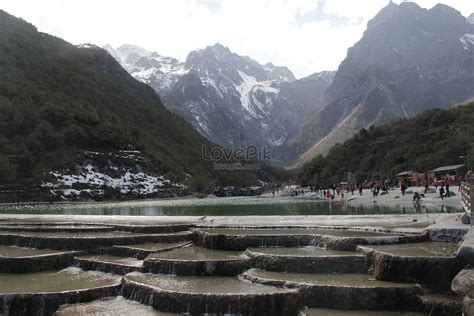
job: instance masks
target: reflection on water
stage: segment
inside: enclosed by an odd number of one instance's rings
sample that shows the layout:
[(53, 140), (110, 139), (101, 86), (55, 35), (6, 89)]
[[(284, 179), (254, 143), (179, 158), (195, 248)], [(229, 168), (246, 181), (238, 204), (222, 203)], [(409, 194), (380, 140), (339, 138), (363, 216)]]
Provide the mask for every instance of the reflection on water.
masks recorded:
[(127, 278), (135, 282), (147, 284), (161, 288), (165, 290), (175, 291), (187, 293), (218, 294), (225, 294), (229, 293), (238, 294), (282, 293), (291, 292), (292, 290), (262, 285), (240, 280), (236, 277), (208, 276), (181, 276), (157, 275), (143, 274), (134, 272), (127, 275)]
[(78, 268), (71, 267), (60, 271), (50, 271), (30, 273), (13, 274), (3, 273), (0, 274), (0, 294), (11, 293), (53, 292), (66, 291), (72, 291), (97, 287), (116, 285), (120, 283), (121, 277), (94, 271), (84, 271)]
[(451, 243), (441, 242), (422, 242), (420, 243), (397, 244), (389, 245), (380, 245), (368, 246), (371, 248), (380, 251), (385, 252), (396, 255), (405, 256), (451, 256), (455, 255), (459, 245)]
[(0, 209), (0, 213), (56, 214), (111, 215), (132, 215), (155, 216), (165, 215), (180, 216), (186, 215), (193, 216), (217, 216), (224, 215), (228, 216), (247, 215), (338, 215), (393, 214), (436, 213), (442, 213), (460, 212), (461, 208), (431, 205), (417, 205), (417, 206), (402, 204), (392, 207), (377, 204), (361, 205), (354, 205), (341, 201), (328, 202), (314, 198), (302, 198), (280, 197), (276, 198), (260, 197), (228, 197), (226, 198), (188, 199), (190, 198), (119, 202), (97, 203), (55, 204), (12, 206), (5, 206)]
[(219, 250), (213, 250), (205, 248), (194, 246), (189, 246), (187, 247), (181, 248), (167, 252), (152, 254), (147, 258), (153, 258), (169, 260), (180, 260), (203, 261), (224, 260), (228, 260), (242, 258), (242, 252)]
[(322, 285), (339, 286), (370, 287), (408, 287), (413, 285), (406, 283), (387, 282), (385, 281), (375, 280), (370, 274), (356, 274), (352, 273), (344, 274), (316, 274), (294, 273), (287, 273), (268, 271), (257, 269), (253, 269), (247, 273), (251, 275), (265, 279), (282, 280), (284, 281), (299, 282)]
[(46, 255), (50, 255), (59, 253), (63, 253), (65, 251), (57, 250), (41, 249), (29, 248), (14, 246), (0, 245), (0, 258), (3, 257), (13, 257), (18, 258), (32, 256)]
[(318, 247), (310, 246), (305, 247), (279, 247), (257, 248), (248, 248), (248, 251), (256, 253), (260, 253), (279, 256), (303, 256), (307, 257), (328, 256), (349, 256), (358, 255), (357, 253), (346, 251), (342, 251), (334, 250)]
[(317, 228), (289, 228), (279, 229), (275, 228), (267, 229), (247, 229), (225, 228), (210, 228), (208, 229), (200, 229), (200, 230), (211, 234), (220, 235), (240, 235), (251, 236), (274, 235), (306, 235), (310, 234), (321, 235), (326, 235), (342, 237), (382, 237), (393, 236), (397, 234), (391, 233), (377, 232), (367, 231), (327, 229)]

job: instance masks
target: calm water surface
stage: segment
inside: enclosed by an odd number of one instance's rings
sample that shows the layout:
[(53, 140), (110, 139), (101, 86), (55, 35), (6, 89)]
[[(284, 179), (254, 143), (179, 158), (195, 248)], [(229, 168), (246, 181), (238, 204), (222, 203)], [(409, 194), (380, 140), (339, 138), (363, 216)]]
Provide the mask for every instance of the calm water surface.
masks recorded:
[(224, 198), (217, 198), (195, 199), (190, 198), (115, 202), (56, 204), (18, 205), (0, 206), (0, 213), (55, 214), (67, 214), (72, 215), (76, 214), (91, 215), (133, 215), (156, 216), (162, 215), (185, 216), (234, 216), (257, 215), (350, 215), (385, 214), (446, 213), (461, 212), (461, 209), (452, 207), (429, 205), (415, 206), (403, 204), (393, 207), (381, 206), (376, 203), (364, 206), (351, 204), (341, 201), (330, 202), (313, 198), (277, 197), (228, 197)]

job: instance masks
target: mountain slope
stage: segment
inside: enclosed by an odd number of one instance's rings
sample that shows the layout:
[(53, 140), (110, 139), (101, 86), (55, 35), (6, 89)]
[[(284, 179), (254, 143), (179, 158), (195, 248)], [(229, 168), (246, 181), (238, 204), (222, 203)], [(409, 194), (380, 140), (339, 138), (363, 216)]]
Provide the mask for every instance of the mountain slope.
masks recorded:
[(104, 46), (104, 49), (108, 51), (134, 78), (147, 84), (153, 88), (159, 95), (161, 95), (168, 91), (179, 78), (186, 73), (186, 71), (183, 63), (172, 57), (162, 56), (155, 52), (148, 51), (138, 46), (129, 44), (125, 44), (115, 49), (109, 45)]
[(468, 18), (467, 16), (467, 20), (470, 24), (474, 24), (474, 13), (472, 13)]
[[(329, 72), (314, 75), (297, 81), (287, 67), (277, 67), (270, 63), (262, 65), (248, 57), (240, 56), (219, 44), (200, 50), (191, 52), (184, 63), (169, 57), (160, 56), (156, 53), (144, 56), (132, 65), (125, 63), (123, 57), (118, 59), (127, 70), (136, 78), (148, 84), (159, 93), (168, 109), (184, 118), (197, 130), (209, 139), (230, 148), (245, 147), (250, 145), (273, 148), (280, 145), (295, 132), (308, 113), (314, 111), (320, 104), (324, 91), (332, 81), (333, 73)], [(121, 45), (117, 50), (107, 47), (106, 49), (114, 56), (123, 49)], [(284, 157), (285, 153), (279, 153), (277, 159)]]
[(372, 126), (368, 129), (363, 129), (348, 140), (333, 147), (325, 157), (319, 156), (304, 165), (301, 171), (300, 179), (304, 184), (317, 185), (325, 185), (345, 181), (348, 172), (354, 172), (359, 182), (368, 179), (384, 179), (393, 177), (397, 173), (408, 170), (415, 170), (421, 172), (445, 165), (455, 165), (463, 162), (458, 156), (469, 154), (472, 158), (474, 151), (474, 102), (471, 102), (445, 110), (435, 109), (429, 110), (410, 119), (400, 119), (388, 124), (379, 126)]
[(429, 108), (443, 108), (474, 96), (474, 27), (457, 11), (445, 5), (438, 5), (429, 10), (423, 9), (413, 3), (391, 3), (377, 14), (369, 23), (361, 40), (348, 50), (347, 56), (340, 66), (330, 87), (326, 92), (324, 106), (310, 116), (296, 136), (286, 142), (285, 146), (299, 157), (299, 164), (309, 160), (319, 154), (325, 154), (334, 144), (342, 142), (362, 128), (375, 124), (385, 123), (399, 117), (411, 117)]
[(182, 179), (185, 174), (209, 174), (213, 166), (201, 159), (201, 144), (213, 145), (192, 129), (190, 125), (163, 107), (159, 98), (150, 87), (134, 79), (108, 54), (100, 48), (90, 45), (74, 46), (60, 39), (37, 31), (35, 27), (0, 10), (0, 169), (10, 171), (0, 176), (0, 183), (17, 182), (21, 185), (33, 185), (39, 181), (52, 178), (48, 171), (60, 170), (71, 172), (81, 165), (94, 162), (90, 155), (102, 155), (102, 165), (112, 174), (119, 167), (127, 166), (136, 172), (147, 171), (158, 176), (171, 172)]

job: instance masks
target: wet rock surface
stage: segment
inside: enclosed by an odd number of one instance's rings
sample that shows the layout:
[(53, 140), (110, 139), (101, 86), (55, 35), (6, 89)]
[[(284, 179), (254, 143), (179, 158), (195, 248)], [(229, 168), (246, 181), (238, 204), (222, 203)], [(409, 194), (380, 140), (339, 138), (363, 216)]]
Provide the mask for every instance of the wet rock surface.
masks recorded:
[(154, 234), (171, 233), (186, 231), (195, 226), (192, 224), (183, 224), (161, 225), (143, 225), (133, 224), (135, 225), (125, 224), (120, 225), (116, 224), (112, 226), (115, 230), (122, 231), (127, 231), (137, 233), (150, 233)]
[(459, 247), (459, 245), (455, 243), (439, 242), (424, 242), (420, 243), (399, 244), (383, 245), (373, 245), (365, 247), (380, 252), (388, 253), (393, 255), (409, 257), (452, 257), (456, 255), (456, 252)]
[(453, 295), (439, 294), (431, 294), (429, 295), (423, 295), (418, 297), (417, 305), (420, 310), (430, 315), (437, 316), (443, 316), (447, 315), (451, 316), (460, 315), (462, 314), (462, 297)]
[(194, 236), (196, 244), (206, 248), (212, 249), (229, 250), (243, 251), (250, 247), (292, 247), (312, 245), (317, 244), (319, 237), (315, 235), (236, 235), (227, 235), (206, 231), (196, 230), (194, 232), (195, 236)]
[(301, 315), (308, 316), (421, 316), (428, 315), (424, 313), (412, 312), (401, 312), (379, 311), (370, 311), (366, 310), (354, 311), (349, 311), (330, 309), (315, 308), (311, 308), (304, 311)]
[(396, 235), (392, 233), (378, 231), (364, 230), (353, 230), (338, 228), (331, 229), (319, 227), (312, 228), (310, 227), (302, 228), (304, 227), (274, 227), (272, 228), (200, 228), (197, 230), (216, 235), (230, 235), (253, 236), (259, 236), (270, 235), (274, 236), (291, 235), (326, 235), (342, 237), (384, 237)]
[[(61, 304), (60, 313), (73, 315), (90, 314), (99, 309), (115, 315), (139, 313), (157, 315), (164, 313), (270, 315), (297, 315), (305, 306), (313, 306), (344, 315), (349, 311), (376, 315), (378, 310), (446, 313), (450, 315), (461, 310), (464, 296), (464, 311), (472, 310), (472, 299), (464, 293), (458, 297), (438, 295), (464, 265), (463, 261), (455, 259), (456, 245), (428, 243), (429, 234), (418, 235), (358, 229), (289, 227), (259, 228), (197, 228), (187, 223), (180, 225), (150, 225), (135, 222), (131, 225), (120, 223), (25, 223), (0, 223), (0, 267), (16, 267), (21, 274), (0, 274), (0, 315), (52, 315)], [(391, 258), (381, 260), (379, 272), (388, 275), (387, 281), (377, 280), (367, 273), (371, 270), (377, 271), (376, 256), (380, 253)], [(453, 283), (453, 290), (466, 291), (470, 281), (470, 275), (460, 273)], [(412, 271), (405, 266), (415, 259), (428, 259), (425, 264), (415, 264), (420, 270)], [(26, 263), (30, 269), (39, 270), (63, 268), (72, 264), (77, 267), (27, 274)], [(437, 276), (431, 280), (419, 277), (428, 271)], [(14, 261), (7, 265), (5, 260), (26, 260), (24, 265)], [(410, 283), (416, 279), (422, 287)], [(419, 296), (423, 293), (435, 292), (429, 296)], [(396, 271), (403, 275), (392, 278)], [(46, 288), (36, 287), (30, 283), (42, 285)], [(22, 291), (12, 292), (16, 287)], [(444, 265), (448, 260), (452, 265)], [(116, 297), (120, 294), (127, 298)]]
[(135, 301), (125, 299), (122, 295), (117, 297), (110, 297), (101, 299), (86, 303), (69, 304), (61, 306), (55, 314), (57, 316), (75, 316), (98, 315), (131, 316), (129, 315), (152, 316), (168, 316), (177, 315), (179, 314), (165, 313), (154, 310), (151, 306), (147, 306)]
[(187, 275), (237, 275), (250, 268), (250, 258), (240, 252), (219, 250), (211, 250), (191, 245), (170, 251), (153, 254), (147, 257), (144, 262), (144, 271), (149, 272), (166, 274)]
[(13, 246), (0, 245), (0, 258), (5, 257), (17, 258), (35, 256), (51, 255), (54, 254), (63, 253), (63, 251), (59, 250), (42, 249), (28, 248), (23, 247)]
[(241, 314), (264, 315), (297, 315), (302, 303), (302, 298), (298, 290), (286, 289), (255, 284), (228, 277), (189, 277), (150, 275), (135, 273), (125, 275), (122, 292), (125, 297), (150, 305), (159, 310), (182, 313), (199, 314), (203, 313), (216, 314)]
[(338, 251), (328, 250), (323, 248), (308, 246), (310, 247), (288, 248), (251, 248), (246, 251), (247, 255), (251, 258), (253, 267), (272, 271), (303, 273), (365, 273), (368, 269), (366, 255), (359, 255), (353, 252)]
[(120, 285), (120, 277), (105, 274), (98, 272), (87, 272), (77, 268), (68, 268), (63, 270), (20, 274), (0, 274), (0, 314), (5, 315), (50, 315), (62, 304), (69, 302), (74, 302), (89, 301), (101, 297), (117, 295)]
[(452, 282), (451, 287), (453, 291), (459, 294), (466, 295), (472, 298), (474, 298), (474, 267), (470, 266), (460, 271), (455, 277)]
[(344, 251), (355, 251), (358, 245), (376, 245), (391, 244), (408, 243), (417, 242), (421, 241), (426, 240), (427, 236), (423, 235), (389, 236), (358, 237), (337, 237), (329, 235), (324, 235), (319, 241), (319, 245), (327, 248)]
[(463, 313), (466, 315), (474, 315), (474, 299), (467, 296), (463, 298)]
[(185, 241), (181, 242), (176, 242), (148, 243), (128, 245), (118, 246), (114, 246), (105, 250), (104, 252), (120, 256), (127, 257), (133, 257), (142, 260), (151, 254), (156, 253), (168, 251), (188, 245), (193, 242), (189, 241)]
[(201, 228), (194, 231), (196, 243), (204, 247), (212, 249), (233, 250), (244, 250), (249, 247), (284, 247), (319, 246), (337, 250), (354, 251), (358, 245), (373, 244), (385, 244), (422, 241), (426, 239), (427, 235), (404, 235), (400, 234), (357, 230), (337, 229), (307, 228), (289, 229), (291, 228), (271, 229), (205, 229)]
[(474, 315), (474, 269), (472, 266), (468, 266), (459, 272), (453, 280), (451, 285), (451, 289), (456, 293), (464, 297), (463, 302), (463, 312), (467, 315)]
[(87, 256), (80, 256), (75, 258), (74, 263), (81, 268), (85, 270), (93, 270), (122, 275), (126, 274), (133, 271), (138, 271), (142, 269), (143, 265), (143, 261), (134, 258), (113, 256), (109, 255), (89, 255)]
[(141, 243), (148, 242), (171, 242), (189, 240), (192, 234), (191, 232), (183, 232), (168, 234), (139, 234), (124, 232), (85, 232), (81, 233), (65, 232), (4, 232), (0, 233), (0, 244), (15, 245), (24, 247), (56, 249), (65, 250), (92, 250), (100, 247)]
[(435, 229), (430, 229), (428, 233), (429, 233), (429, 236), (430, 240), (437, 241), (458, 242), (462, 240), (467, 232), (467, 228), (461, 228), (463, 229), (455, 228), (439, 228)]
[(469, 264), (474, 265), (474, 230), (472, 227), (464, 237), (464, 239), (457, 253), (457, 257), (462, 260), (469, 263)]
[(271, 272), (262, 270), (251, 270), (242, 275), (243, 277), (253, 282), (276, 286), (282, 286), (301, 289), (304, 294), (305, 300), (305, 305), (312, 307), (318, 307), (339, 309), (346, 310), (350, 309), (357, 310), (367, 309), (372, 310), (409, 310), (415, 308), (414, 296), (421, 292), (420, 286), (410, 284), (387, 282), (383, 282), (371, 279), (369, 275), (359, 274), (304, 274)]
[[(389, 281), (412, 282), (421, 283), (436, 291), (449, 291), (451, 287), (451, 281), (462, 268), (466, 265), (452, 254), (455, 246), (444, 243), (418, 243), (420, 244), (393, 245), (381, 247), (358, 247), (361, 251), (367, 254), (369, 261), (373, 268), (372, 274), (376, 279)], [(419, 248), (419, 255), (416, 254), (417, 245)]]
[(72, 232), (91, 232), (112, 231), (115, 229), (111, 226), (97, 225), (73, 224), (28, 224), (30, 225), (22, 224), (14, 224), (11, 223), (7, 224), (0, 224), (0, 231), (16, 231), (47, 232), (61, 232), (65, 231)]
[(70, 252), (46, 250), (46, 249), (23, 248), (14, 246), (0, 246), (0, 273), (20, 273), (33, 272), (65, 268), (73, 263), (74, 256), (80, 254), (80, 251), (70, 251)]

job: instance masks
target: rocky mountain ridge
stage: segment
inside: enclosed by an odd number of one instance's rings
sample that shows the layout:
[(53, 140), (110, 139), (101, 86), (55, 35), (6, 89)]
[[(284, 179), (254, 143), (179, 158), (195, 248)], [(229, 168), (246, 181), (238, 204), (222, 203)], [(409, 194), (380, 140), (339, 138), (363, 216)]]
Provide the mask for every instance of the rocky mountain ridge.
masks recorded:
[(109, 50), (135, 78), (147, 83), (160, 95), (166, 107), (183, 118), (207, 138), (229, 148), (250, 146), (267, 147), (273, 150), (272, 159), (277, 162), (302, 164), (319, 154), (326, 154), (331, 147), (342, 142), (361, 129), (374, 124), (383, 124), (398, 118), (407, 118), (431, 108), (444, 108), (474, 96), (474, 14), (467, 18), (451, 7), (439, 4), (430, 9), (423, 9), (413, 2), (405, 2), (398, 5), (391, 2), (369, 22), (362, 38), (352, 47), (336, 72), (322, 72), (297, 81), (289, 69), (268, 64), (262, 65), (248, 57), (238, 55), (219, 44), (191, 52), (184, 62), (159, 55), (131, 45), (120, 46), (116, 52)]
[(122, 45), (115, 50), (109, 46), (104, 47), (135, 78), (150, 85), (160, 96), (166, 107), (186, 120), (198, 131), (209, 139), (230, 148), (253, 146), (273, 148), (280, 146), (296, 131), (304, 117), (319, 106), (324, 92), (331, 82), (334, 72), (324, 72), (297, 80), (288, 68), (267, 63), (263, 65), (248, 57), (235, 54), (221, 44), (190, 52), (184, 63), (173, 58), (161, 56), (133, 45)]
[(342, 62), (331, 85), (326, 92), (322, 107), (311, 115), (294, 138), (288, 140), (284, 146), (286, 151), (292, 151), (300, 164), (309, 160), (319, 154), (325, 154), (334, 145), (342, 142), (361, 129), (370, 125), (387, 123), (397, 118), (407, 118), (432, 108), (445, 108), (474, 96), (474, 27), (456, 10), (445, 5), (439, 4), (429, 10), (423, 9), (414, 3), (404, 2), (399, 5), (391, 3), (377, 14), (369, 23), (362, 39), (349, 49), (346, 59)]

